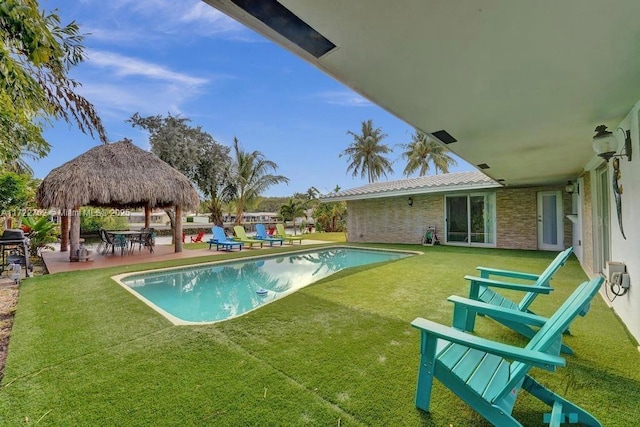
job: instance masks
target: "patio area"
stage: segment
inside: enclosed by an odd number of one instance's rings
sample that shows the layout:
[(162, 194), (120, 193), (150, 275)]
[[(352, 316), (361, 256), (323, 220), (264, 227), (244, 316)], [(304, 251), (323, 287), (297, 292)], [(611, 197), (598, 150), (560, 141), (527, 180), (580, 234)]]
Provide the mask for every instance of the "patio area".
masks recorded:
[[(88, 245), (87, 249), (92, 251), (91, 261), (69, 262), (69, 252), (51, 251), (43, 251), (41, 256), (49, 274), (64, 272), (77, 271), (137, 264), (202, 257), (216, 257), (228, 253), (224, 251), (215, 251), (215, 244), (212, 249), (208, 249), (208, 243), (192, 244), (186, 243), (182, 252), (176, 253), (170, 242), (170, 238), (160, 236), (157, 240), (152, 254), (145, 247), (141, 250), (136, 249), (130, 254), (121, 255), (117, 253), (104, 256), (96, 252), (97, 245)], [(242, 249), (243, 253), (265, 254), (264, 252), (281, 246), (270, 246), (266, 244), (261, 248), (254, 246), (253, 250), (246, 247)], [(329, 242), (307, 239), (303, 239), (302, 246), (321, 244)], [(205, 235), (204, 241), (210, 240), (211, 235)], [(292, 247), (286, 244), (282, 247)], [(300, 247), (296, 242), (295, 248)], [(190, 249), (195, 246), (198, 249)], [(233, 252), (238, 252), (236, 248)]]

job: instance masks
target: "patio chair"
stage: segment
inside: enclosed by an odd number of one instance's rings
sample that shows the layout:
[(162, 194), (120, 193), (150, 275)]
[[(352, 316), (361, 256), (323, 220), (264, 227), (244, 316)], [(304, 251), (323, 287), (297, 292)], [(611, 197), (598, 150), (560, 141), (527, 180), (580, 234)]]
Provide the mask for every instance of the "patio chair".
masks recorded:
[(130, 242), (125, 236), (121, 235), (116, 232), (110, 232), (103, 230), (106, 243), (105, 248), (102, 254), (106, 256), (108, 253), (110, 247), (112, 255), (114, 253), (116, 248), (120, 249), (120, 254), (123, 255), (130, 250)]
[[(581, 284), (553, 315), (543, 323), (541, 327), (524, 348), (514, 346), (478, 337), (462, 331), (454, 327), (449, 327), (421, 318), (416, 318), (411, 325), (421, 331), (421, 354), (415, 399), (416, 408), (429, 412), (434, 377), (493, 425), (500, 426), (523, 426), (511, 415), (520, 389), (523, 389), (552, 408), (551, 413), (543, 415), (543, 421), (557, 427), (562, 423), (579, 423), (586, 426), (601, 426), (600, 422), (586, 411), (543, 386), (529, 375), (530, 368), (537, 367), (552, 371), (567, 364), (564, 358), (559, 357), (562, 334), (577, 315), (588, 311), (591, 300), (597, 293), (604, 279), (600, 276)], [(529, 323), (533, 315), (514, 310), (483, 304), (493, 315), (497, 313), (516, 322)]]
[(203, 236), (204, 238), (204, 231), (200, 230), (197, 234), (195, 238), (192, 236), (190, 236), (191, 243), (197, 243), (202, 242)]
[(134, 247), (137, 243), (139, 252), (144, 246), (148, 248), (150, 253), (154, 253), (155, 232), (155, 228), (142, 228), (139, 235), (134, 235), (131, 239), (131, 250), (132, 252)]
[(265, 226), (262, 224), (256, 224), (256, 233), (255, 238), (261, 240), (268, 242), (269, 242), (270, 246), (273, 246), (273, 243), (279, 243), (281, 247), (282, 246), (284, 239), (282, 238), (271, 236), (268, 235)]
[(248, 245), (252, 249), (254, 244), (258, 244), (262, 249), (264, 241), (262, 240), (249, 238), (246, 234), (244, 227), (240, 225), (236, 225), (238, 226), (234, 226), (234, 231), (236, 238), (234, 239)]
[(217, 245), (216, 246), (216, 250), (220, 250), (221, 246), (224, 250), (229, 251), (236, 247), (241, 251), (244, 243), (230, 239), (227, 237), (223, 228), (215, 225), (212, 229), (212, 233), (213, 235), (212, 239), (208, 241), (209, 245), (209, 249), (211, 249), (213, 244)]
[[(529, 307), (539, 294), (549, 294), (553, 289), (550, 285), (550, 281), (559, 268), (564, 265), (572, 253), (574, 248), (570, 247), (559, 253), (556, 257), (540, 275), (521, 272), (484, 267), (477, 267), (481, 274), (481, 278), (467, 275), (465, 279), (470, 281), (469, 299), (478, 301), (497, 306), (530, 313)], [(513, 322), (508, 319), (495, 318), (488, 316), (530, 339), (537, 331), (527, 325), (517, 322)], [(515, 303), (491, 288), (498, 288), (526, 292), (520, 302)], [(516, 283), (494, 280), (489, 277), (498, 276), (534, 282), (530, 284)], [(475, 316), (469, 316), (463, 329), (470, 332), (474, 331), (475, 323)], [(562, 353), (573, 354), (572, 350), (563, 344)]]
[(286, 231), (283, 224), (278, 223), (277, 225), (276, 223), (276, 237), (281, 238), (287, 241), (288, 241), (292, 246), (295, 241), (298, 241), (300, 245), (302, 241), (302, 236), (294, 236), (286, 233)]
[(100, 242), (97, 248), (96, 247), (96, 252), (104, 255), (104, 253), (107, 249), (108, 243), (105, 233), (106, 234), (104, 229), (99, 229), (98, 232), (100, 238)]

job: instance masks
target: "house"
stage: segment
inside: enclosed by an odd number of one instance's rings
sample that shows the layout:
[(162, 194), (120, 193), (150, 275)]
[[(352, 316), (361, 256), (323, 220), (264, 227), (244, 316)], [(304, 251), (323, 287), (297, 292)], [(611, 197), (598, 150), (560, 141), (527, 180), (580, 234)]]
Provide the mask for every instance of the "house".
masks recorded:
[(505, 187), (480, 172), (476, 171), (427, 176), (396, 181), (375, 183), (356, 188), (322, 196), (321, 201), (347, 201), (347, 219), (348, 241), (353, 242), (420, 243), (428, 228), (434, 227), (441, 244), (535, 250), (561, 250), (573, 244), (572, 237), (573, 223), (570, 216), (574, 212), (573, 195), (565, 191), (565, 186)]
[[(631, 153), (640, 153), (640, 84), (640, 55), (636, 54), (640, 31), (636, 21), (640, 13), (640, 1), (595, 2), (542, 0), (533, 2), (496, 2), (492, 0), (449, 2), (430, 0), (398, 3), (380, 0), (338, 2), (277, 0), (204, 0), (211, 5), (284, 47), (441, 143), (506, 188), (561, 188), (569, 181), (575, 183), (572, 231), (580, 261), (586, 273), (610, 276), (610, 265), (624, 274), (615, 277), (629, 287), (610, 303), (635, 338), (640, 341), (640, 224), (633, 213), (640, 212), (640, 157)], [(621, 155), (612, 161), (605, 161), (606, 153)], [(596, 126), (599, 130), (594, 151), (592, 140)], [(415, 196), (414, 207), (418, 205), (426, 195)], [(599, 125), (605, 125), (612, 133), (604, 133)], [(409, 197), (398, 194), (398, 204)], [(374, 203), (369, 199), (364, 199), (356, 203)], [(496, 223), (496, 240), (501, 237)]]

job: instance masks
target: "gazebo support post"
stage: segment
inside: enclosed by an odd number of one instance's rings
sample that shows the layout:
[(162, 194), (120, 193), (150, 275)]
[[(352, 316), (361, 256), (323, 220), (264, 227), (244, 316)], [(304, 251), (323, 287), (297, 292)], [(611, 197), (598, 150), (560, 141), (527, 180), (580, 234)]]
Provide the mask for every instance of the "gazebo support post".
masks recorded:
[(60, 251), (63, 252), (68, 251), (69, 243), (69, 220), (68, 211), (65, 209), (61, 209), (61, 242)]
[(174, 235), (175, 253), (182, 252), (182, 206), (176, 205), (175, 208), (175, 220)]
[(78, 254), (80, 235), (80, 225), (79, 208), (74, 208), (70, 213), (71, 216), (70, 221), (70, 262), (79, 262)]
[(149, 228), (150, 224), (150, 217), (151, 209), (149, 206), (145, 206), (144, 209), (144, 226), (145, 228)]

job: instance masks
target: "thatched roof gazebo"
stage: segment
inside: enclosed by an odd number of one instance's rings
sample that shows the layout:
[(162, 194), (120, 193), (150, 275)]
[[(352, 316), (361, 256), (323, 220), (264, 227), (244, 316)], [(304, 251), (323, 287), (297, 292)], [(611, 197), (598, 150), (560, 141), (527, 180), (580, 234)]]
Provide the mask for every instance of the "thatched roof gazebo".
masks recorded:
[(198, 194), (188, 178), (152, 153), (135, 146), (129, 139), (118, 142), (97, 146), (72, 160), (54, 169), (44, 178), (37, 191), (36, 197), (38, 205), (43, 208), (55, 208), (61, 210), (63, 222), (63, 248), (66, 248), (64, 222), (70, 219), (71, 237), (71, 260), (74, 260), (79, 241), (79, 226), (78, 209), (83, 206), (114, 208), (145, 208), (145, 227), (149, 225), (149, 213), (152, 208), (162, 208), (175, 207), (176, 221), (174, 232), (175, 252), (182, 252), (182, 228), (181, 224), (182, 208), (190, 209), (196, 208), (199, 202)]

